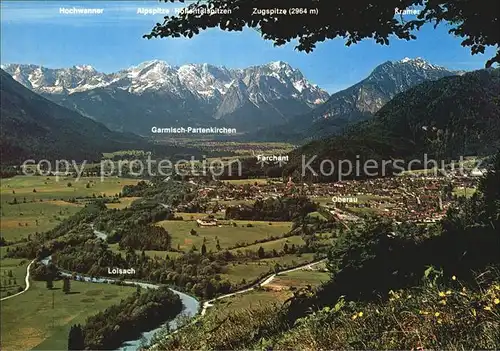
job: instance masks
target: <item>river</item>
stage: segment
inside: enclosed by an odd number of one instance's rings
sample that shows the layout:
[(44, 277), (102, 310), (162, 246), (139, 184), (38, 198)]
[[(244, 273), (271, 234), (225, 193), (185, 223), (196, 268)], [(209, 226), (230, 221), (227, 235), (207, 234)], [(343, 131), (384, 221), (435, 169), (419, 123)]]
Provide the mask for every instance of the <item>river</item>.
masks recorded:
[[(174, 319), (152, 330), (144, 332), (137, 339), (124, 342), (124, 344), (116, 351), (134, 351), (139, 349), (143, 340), (148, 344), (150, 343), (156, 333), (163, 329), (168, 324), (170, 330), (173, 331), (177, 329), (178, 323), (181, 318), (189, 317), (190, 318), (194, 317), (198, 312), (200, 305), (198, 300), (191, 296), (173, 289), (169, 289), (180, 297), (184, 307), (182, 312)], [(109, 283), (118, 281), (118, 279), (106, 278), (95, 278), (91, 279), (90, 277), (76, 274), (76, 277), (80, 280), (95, 283)], [(151, 288), (156, 290), (159, 286), (154, 284), (124, 280), (124, 284), (135, 284), (147, 289)], [(51, 255), (41, 260), (42, 263), (46, 265), (51, 261)], [(65, 272), (61, 272), (62, 276), (72, 277), (72, 274)]]

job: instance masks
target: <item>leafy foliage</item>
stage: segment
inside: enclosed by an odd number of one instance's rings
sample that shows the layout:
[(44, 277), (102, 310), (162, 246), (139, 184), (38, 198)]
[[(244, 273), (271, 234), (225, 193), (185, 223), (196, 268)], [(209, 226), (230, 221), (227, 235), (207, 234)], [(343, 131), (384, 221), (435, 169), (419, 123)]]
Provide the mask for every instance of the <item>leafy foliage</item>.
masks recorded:
[(141, 332), (148, 330), (161, 323), (176, 316), (182, 309), (182, 303), (179, 297), (166, 287), (162, 287), (158, 289), (151, 289), (132, 296), (118, 304), (110, 307), (104, 311), (97, 314), (87, 319), (86, 323), (83, 328), (83, 332), (85, 339), (85, 348), (93, 350), (106, 350), (118, 348), (124, 341), (132, 339), (140, 335)]
[[(166, 17), (164, 23), (157, 23), (150, 34), (145, 35), (146, 38), (178, 37), (182, 36), (190, 38), (209, 28), (217, 27), (226, 31), (241, 31), (245, 26), (258, 29), (264, 39), (273, 41), (276, 46), (284, 45), (294, 39), (298, 39), (297, 50), (309, 52), (316, 48), (316, 43), (337, 38), (345, 38), (347, 46), (369, 38), (382, 45), (388, 45), (390, 36), (406, 40), (416, 39), (414, 31), (421, 28), (425, 23), (433, 23), (436, 27), (441, 21), (449, 25), (449, 33), (463, 38), (462, 45), (470, 47), (472, 54), (483, 53), (486, 46), (498, 46), (500, 41), (498, 30), (498, 4), (479, 2), (471, 0), (454, 1), (450, 0), (393, 0), (382, 2), (374, 2), (369, 0), (336, 2), (333, 8), (330, 1), (322, 0), (288, 0), (285, 5), (281, 0), (201, 0), (189, 5), (192, 12), (187, 11), (176, 16)], [(423, 9), (415, 20), (406, 22), (401, 16), (395, 16), (395, 9), (402, 9), (423, 4)], [(292, 10), (299, 9), (304, 13), (300, 15), (288, 15), (257, 12), (253, 9), (271, 10), (276, 8)], [(496, 56), (486, 63), (487, 68), (495, 62), (500, 62), (500, 50)], [(222, 14), (210, 14), (205, 10), (224, 9)], [(318, 10), (311, 14), (310, 9)], [(204, 9), (205, 13), (200, 15)]]
[(300, 217), (306, 216), (307, 214), (316, 210), (317, 206), (306, 197), (282, 197), (278, 198), (271, 198), (264, 200), (258, 200), (251, 206), (243, 205), (226, 208), (226, 218), (231, 219), (250, 220), (273, 221), (290, 221)]
[(219, 350), (223, 349), (322, 350), (352, 349), (361, 350), (398, 349), (453, 349), (466, 348), (497, 349), (500, 345), (500, 317), (499, 313), (500, 281), (499, 272), (493, 269), (484, 271), (479, 279), (469, 286), (456, 277), (437, 277), (430, 275), (418, 286), (402, 290), (389, 291), (387, 299), (370, 302), (353, 302), (342, 297), (332, 304), (309, 314), (290, 323), (285, 322), (287, 313), (285, 308), (279, 305), (251, 308), (239, 311), (226, 318), (221, 318), (216, 314), (206, 316), (203, 321), (186, 327), (180, 332), (161, 342), (161, 349), (168, 350), (190, 349)]
[(68, 350), (83, 350), (85, 346), (84, 343), (84, 339), (82, 327), (80, 324), (76, 324), (78, 325), (72, 325), (69, 332), (68, 339)]
[(483, 277), (489, 276), (490, 281), (484, 279), (472, 285), (467, 285), (448, 276), (444, 279), (438, 279), (437, 284), (427, 279), (420, 285), (410, 289), (390, 291), (388, 300), (369, 303), (344, 302), (337, 308), (326, 307), (306, 318), (299, 320), (293, 329), (279, 336), (272, 341), (273, 349), (288, 349), (292, 348), (307, 349), (312, 345), (318, 349), (450, 349), (465, 348), (497, 349), (500, 345), (500, 323), (498, 299), (500, 288), (498, 272), (485, 271)]

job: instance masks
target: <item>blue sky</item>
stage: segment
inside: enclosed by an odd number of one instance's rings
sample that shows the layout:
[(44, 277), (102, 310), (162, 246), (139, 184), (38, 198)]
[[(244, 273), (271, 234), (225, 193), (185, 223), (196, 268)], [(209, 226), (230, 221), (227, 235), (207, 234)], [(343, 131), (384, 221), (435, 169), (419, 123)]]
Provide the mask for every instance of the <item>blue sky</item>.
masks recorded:
[[(74, 2), (61, 0), (57, 1), (12, 1), (1, 1), (1, 63), (30, 63), (55, 68), (86, 64), (91, 65), (99, 71), (111, 72), (154, 59), (163, 60), (173, 65), (192, 63), (209, 63), (235, 69), (280, 60), (285, 61), (300, 69), (307, 79), (332, 93), (345, 88), (364, 78), (379, 64), (388, 60), (399, 60), (405, 57), (421, 57), (432, 63), (453, 69), (470, 70), (482, 68), (486, 60), (493, 55), (495, 49), (489, 48), (484, 55), (471, 55), (469, 49), (460, 46), (461, 40), (448, 34), (446, 26), (442, 25), (435, 29), (429, 25), (417, 33), (418, 40), (408, 42), (392, 38), (389, 46), (382, 46), (368, 40), (347, 48), (342, 39), (319, 43), (314, 52), (308, 54), (294, 50), (293, 43), (283, 47), (274, 47), (272, 42), (262, 40), (258, 32), (248, 29), (242, 32), (225, 32), (215, 29), (207, 31), (191, 39), (180, 38), (144, 40), (142, 35), (150, 32), (156, 22), (161, 22), (163, 15), (137, 15), (137, 7), (166, 7), (172, 9), (183, 7), (182, 3), (168, 4), (152, 1), (84, 1)], [(59, 7), (104, 8), (103, 15), (64, 15), (59, 13)]]

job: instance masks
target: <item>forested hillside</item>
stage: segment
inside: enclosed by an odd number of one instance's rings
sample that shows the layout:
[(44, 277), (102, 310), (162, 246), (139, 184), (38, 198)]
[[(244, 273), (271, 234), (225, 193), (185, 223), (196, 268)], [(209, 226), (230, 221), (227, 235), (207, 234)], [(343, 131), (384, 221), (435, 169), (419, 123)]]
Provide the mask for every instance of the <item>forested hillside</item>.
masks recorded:
[(426, 82), (398, 95), (378, 111), (372, 120), (359, 123), (350, 128), (344, 135), (312, 142), (292, 152), (287, 172), (292, 172), (300, 169), (302, 155), (306, 155), (306, 159), (314, 155), (318, 156), (312, 168), (318, 170), (320, 161), (326, 159), (334, 160), (349, 159), (355, 161), (357, 154), (361, 160), (403, 159), (422, 159), (425, 154), (437, 160), (457, 159), (461, 156), (491, 154), (500, 148), (500, 69), (477, 71), (460, 76), (446, 77), (439, 80)]
[(1, 137), (2, 163), (21, 163), (28, 158), (53, 160), (58, 158), (73, 159), (78, 161), (87, 160), (99, 160), (103, 152), (124, 149), (131, 149), (143, 146), (147, 143), (138, 136), (112, 132), (103, 125), (60, 106), (30, 91), (15, 81), (6, 73), (2, 69), (1, 73)]
[(152, 144), (142, 137), (129, 133), (112, 132), (102, 124), (83, 116), (76, 112), (58, 105), (32, 92), (17, 82), (8, 74), (0, 69), (1, 85), (1, 116), (0, 148), (2, 155), (2, 165), (20, 164), (28, 159), (40, 160), (45, 159), (52, 161), (58, 159), (74, 160), (80, 162), (84, 160), (88, 162), (99, 161), (102, 157), (103, 152), (111, 152), (119, 150), (147, 150), (158, 156), (179, 158), (185, 155), (201, 157), (201, 151), (197, 149), (166, 145)]

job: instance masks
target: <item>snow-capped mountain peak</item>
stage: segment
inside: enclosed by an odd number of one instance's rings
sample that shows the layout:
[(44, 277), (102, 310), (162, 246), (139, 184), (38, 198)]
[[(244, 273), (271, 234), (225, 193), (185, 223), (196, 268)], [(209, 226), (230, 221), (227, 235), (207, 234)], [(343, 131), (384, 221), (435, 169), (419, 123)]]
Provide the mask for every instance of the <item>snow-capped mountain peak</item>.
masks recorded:
[(80, 65), (82, 66), (77, 65), (73, 67), (77, 69), (77, 70), (93, 72), (97, 71), (90, 65)]
[(436, 65), (434, 65), (425, 60), (421, 57), (412, 58), (406, 57), (401, 60), (396, 62), (396, 63), (412, 65), (421, 69), (443, 70), (446, 70), (446, 68)]
[[(266, 110), (266, 123), (272, 123), (275, 113), (281, 120), (290, 114), (306, 112), (315, 105), (328, 100), (329, 94), (307, 80), (299, 70), (282, 61), (271, 62), (267, 64), (240, 69), (230, 69), (209, 64), (186, 64), (179, 66), (173, 66), (164, 61), (155, 59), (109, 74), (99, 72), (89, 65), (78, 65), (68, 68), (53, 69), (34, 65), (22, 65), (18, 64), (4, 65), (3, 68), (19, 82), (32, 90), (49, 98), (57, 96), (57, 102), (72, 100), (70, 107), (82, 111), (79, 105), (84, 93), (90, 96), (89, 101), (85, 96), (85, 103), (91, 101), (94, 105), (98, 99), (96, 96), (105, 92), (114, 98), (116, 94), (128, 93), (145, 100), (155, 101), (161, 97), (158, 103), (165, 107), (162, 113), (170, 114), (175, 110), (181, 116), (186, 109), (194, 111), (198, 109), (215, 118), (223, 118), (227, 114), (236, 112), (243, 106), (247, 105), (258, 110)], [(116, 106), (112, 112), (123, 110), (124, 106)], [(95, 111), (86, 114), (97, 119)], [(167, 104), (179, 105), (178, 109)], [(139, 101), (131, 96), (129, 100)], [(296, 106), (289, 111), (290, 106)], [(258, 113), (253, 111), (250, 115)]]

